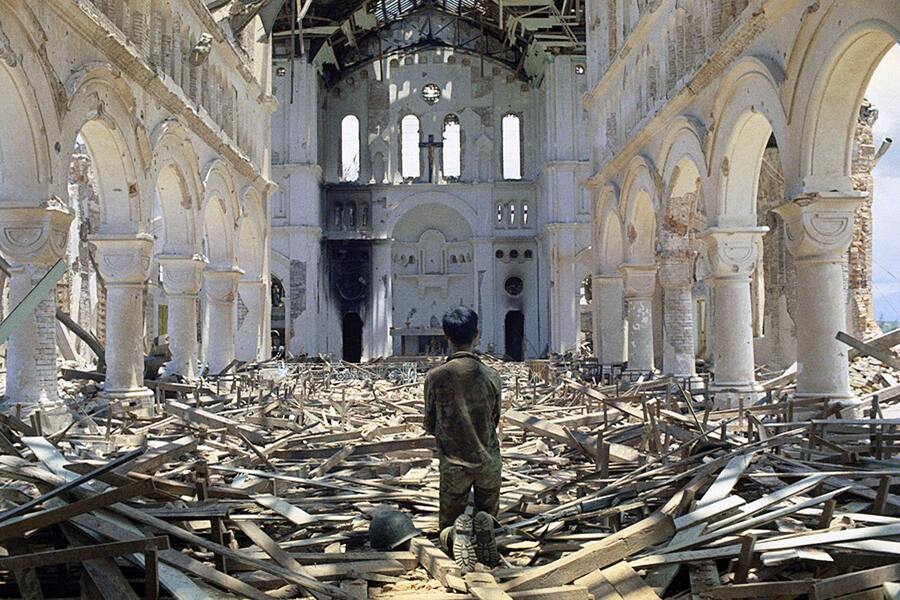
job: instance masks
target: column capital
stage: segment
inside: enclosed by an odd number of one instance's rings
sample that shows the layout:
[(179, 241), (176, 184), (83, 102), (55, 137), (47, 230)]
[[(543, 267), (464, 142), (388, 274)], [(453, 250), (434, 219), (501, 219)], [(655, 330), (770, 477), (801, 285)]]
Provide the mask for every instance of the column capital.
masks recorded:
[(653, 297), (656, 285), (657, 265), (628, 264), (624, 264), (619, 268), (624, 278), (625, 294), (626, 299), (648, 299)]
[(207, 263), (205, 257), (198, 255), (189, 256), (169, 255), (161, 255), (157, 258), (163, 269), (163, 286), (165, 293), (170, 296), (198, 295), (201, 283), (201, 274)]
[(12, 265), (35, 264), (49, 266), (65, 255), (67, 239), (73, 215), (59, 201), (47, 201), (42, 206), (0, 207), (0, 253)]
[(203, 286), (209, 298), (212, 302), (229, 303), (235, 300), (236, 289), (239, 281), (244, 272), (240, 269), (217, 270), (207, 268), (203, 273)]
[(97, 251), (97, 266), (106, 286), (125, 285), (142, 285), (149, 275), (150, 262), (153, 243), (153, 239), (151, 235), (144, 233), (129, 236), (117, 235), (100, 235), (92, 236), (89, 241)]
[(855, 192), (844, 193), (810, 194), (800, 196), (774, 210), (784, 221), (788, 249), (795, 258), (802, 261), (828, 261), (843, 260), (843, 255), (848, 248), (852, 238), (855, 212), (866, 195)]
[(663, 254), (658, 259), (658, 269), (660, 286), (667, 289), (690, 287), (693, 283), (694, 279), (694, 257), (697, 253), (692, 251), (688, 254)]
[(755, 268), (757, 263), (759, 252), (759, 243), (769, 228), (764, 227), (730, 228), (711, 228), (702, 234), (701, 238), (705, 245), (710, 270), (713, 277), (721, 279), (749, 277)]

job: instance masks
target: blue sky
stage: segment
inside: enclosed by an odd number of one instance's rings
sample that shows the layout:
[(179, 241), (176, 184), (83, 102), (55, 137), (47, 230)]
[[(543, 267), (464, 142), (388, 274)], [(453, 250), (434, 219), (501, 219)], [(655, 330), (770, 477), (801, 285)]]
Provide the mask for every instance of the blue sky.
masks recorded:
[(879, 320), (900, 321), (900, 76), (900, 46), (895, 46), (878, 67), (867, 90), (866, 96), (880, 112), (874, 131), (875, 145), (879, 146), (885, 137), (893, 137), (894, 145), (878, 164), (875, 173), (875, 188), (873, 212), (874, 245), (873, 256), (873, 273), (875, 318)]

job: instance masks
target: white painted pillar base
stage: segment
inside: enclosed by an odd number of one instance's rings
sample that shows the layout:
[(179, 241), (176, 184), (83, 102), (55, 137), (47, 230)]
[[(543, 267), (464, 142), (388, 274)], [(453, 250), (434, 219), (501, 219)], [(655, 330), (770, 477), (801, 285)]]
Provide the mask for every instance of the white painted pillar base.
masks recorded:
[[(2, 407), (3, 412), (11, 414), (20, 406), (22, 418), (26, 418), (36, 410), (40, 409), (48, 425), (54, 430), (66, 426), (70, 420), (67, 409), (58, 397), (57, 384), (55, 321), (55, 296), (53, 292), (41, 301), (34, 312), (22, 319), (8, 340), (7, 351), (5, 400)], [(0, 253), (10, 265), (9, 310), (14, 309), (65, 252), (69, 227), (73, 216), (62, 207), (0, 207)]]
[(625, 264), (620, 269), (624, 278), (624, 285), (628, 319), (628, 362), (626, 371), (633, 379), (651, 372), (655, 369), (654, 358), (653, 321), (653, 298), (655, 290), (657, 269), (655, 265), (643, 265)]
[(208, 328), (206, 339), (206, 358), (209, 375), (216, 375), (226, 368), (235, 358), (235, 299), (238, 282), (243, 273), (240, 269), (220, 270), (206, 269), (203, 273), (203, 287), (207, 298)]
[(621, 363), (625, 361), (625, 323), (624, 286), (623, 277), (616, 275), (595, 275), (592, 279), (594, 314), (594, 321), (593, 325), (597, 357), (601, 363), (606, 364)]
[(742, 403), (747, 407), (764, 392), (755, 379), (755, 374), (750, 287), (750, 277), (757, 262), (759, 241), (768, 228), (763, 227), (736, 229), (711, 229), (702, 236), (706, 244), (712, 276), (713, 356), (713, 381), (709, 390), (715, 394), (715, 404), (717, 408), (735, 408)]
[(131, 401), (152, 397), (153, 393), (143, 385), (144, 365), (144, 329), (143, 290), (149, 271), (153, 239), (149, 234), (138, 234), (134, 236), (108, 235), (97, 235), (90, 240), (97, 253), (97, 265), (106, 289), (106, 377), (102, 395), (111, 401)]
[(206, 262), (199, 256), (188, 257), (163, 255), (158, 257), (163, 270), (163, 285), (168, 303), (168, 328), (169, 344), (172, 358), (165, 366), (165, 375), (177, 375), (188, 380), (196, 379), (198, 358), (197, 335), (198, 321), (197, 306), (202, 272)]
[(842, 270), (846, 252), (852, 239), (855, 211), (863, 196), (855, 192), (843, 193), (822, 193), (799, 198), (776, 209), (785, 221), (788, 247), (794, 257), (797, 270), (798, 300), (799, 310), (796, 317), (798, 368), (796, 398), (827, 398), (838, 401), (849, 401), (854, 398), (849, 381), (848, 347), (835, 339), (837, 332), (846, 330), (845, 297)]

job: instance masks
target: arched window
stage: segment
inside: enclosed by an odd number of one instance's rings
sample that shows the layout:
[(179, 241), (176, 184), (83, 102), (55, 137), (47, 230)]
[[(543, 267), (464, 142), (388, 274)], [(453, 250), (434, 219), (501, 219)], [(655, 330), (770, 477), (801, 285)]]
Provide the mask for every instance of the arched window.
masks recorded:
[(513, 114), (506, 114), (502, 120), (503, 167), (503, 178), (509, 180), (516, 180), (521, 179), (521, 136), (520, 121), (519, 117)]
[(528, 202), (526, 201), (522, 203), (522, 222), (523, 226), (528, 226), (529, 219), (528, 208)]
[(343, 118), (341, 125), (341, 181), (352, 182), (357, 180), (359, 176), (360, 166), (360, 134), (359, 121), (357, 117), (353, 115), (348, 115)]
[(443, 173), (445, 178), (459, 178), (461, 175), (461, 131), (459, 119), (455, 114), (449, 114), (444, 118), (443, 141)]
[(419, 119), (414, 115), (406, 115), (401, 122), (401, 163), (402, 177), (417, 179), (420, 175), (419, 144), (420, 140), (419, 127)]

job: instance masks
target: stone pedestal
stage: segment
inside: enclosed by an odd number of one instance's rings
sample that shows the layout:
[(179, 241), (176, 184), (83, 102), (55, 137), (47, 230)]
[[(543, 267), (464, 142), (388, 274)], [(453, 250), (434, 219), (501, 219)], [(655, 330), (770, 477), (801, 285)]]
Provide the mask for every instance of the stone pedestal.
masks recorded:
[(853, 193), (842, 194), (824, 193), (811, 197), (802, 197), (775, 209), (784, 219), (788, 249), (794, 257), (797, 269), (798, 301), (800, 308), (796, 317), (798, 368), (796, 397), (801, 398), (829, 398), (835, 400), (849, 400), (853, 398), (849, 382), (848, 347), (835, 339), (837, 333), (846, 329), (845, 298), (842, 270), (852, 236), (855, 211), (865, 195)]
[(659, 259), (659, 280), (663, 290), (663, 373), (681, 379), (696, 379), (695, 356), (695, 335), (692, 292), (694, 252), (686, 249), (681, 251), (664, 251)]
[[(43, 414), (65, 411), (57, 392), (56, 344), (55, 329), (55, 296), (52, 292), (41, 300), (34, 312), (24, 318), (10, 336), (7, 347), (7, 379), (3, 412), (11, 413), (19, 403), (24, 418), (39, 408)], [(64, 254), (72, 215), (61, 207), (0, 207), (0, 253), (10, 265), (9, 298), (10, 310), (19, 304), (44, 275)], [(55, 427), (57, 423), (47, 423)]]
[(111, 235), (97, 235), (90, 240), (96, 251), (97, 266), (106, 288), (106, 339), (105, 350), (107, 370), (103, 393), (110, 401), (117, 401), (127, 405), (137, 405), (141, 399), (152, 397), (152, 392), (143, 385), (144, 363), (144, 329), (143, 288), (149, 274), (153, 238), (148, 234), (138, 234), (133, 236)]
[(210, 375), (216, 375), (226, 368), (235, 358), (235, 301), (238, 282), (243, 274), (242, 270), (236, 268), (223, 270), (206, 269), (203, 273), (203, 288), (206, 295), (207, 318), (208, 328), (206, 339), (206, 358)]
[(628, 360), (627, 371), (634, 378), (654, 370), (653, 315), (653, 299), (655, 290), (657, 269), (655, 265), (647, 265), (625, 264), (620, 269), (624, 278), (625, 301), (627, 306), (628, 324)]
[(172, 357), (165, 369), (165, 375), (178, 375), (188, 380), (197, 378), (197, 365), (198, 359), (197, 344), (198, 312), (197, 303), (201, 281), (201, 274), (206, 262), (199, 256), (188, 257), (163, 255), (158, 257), (163, 270), (163, 286), (168, 302), (168, 326), (169, 344)]
[(714, 228), (703, 235), (711, 271), (713, 334), (713, 368), (714, 376), (710, 391), (714, 392), (718, 409), (739, 406), (742, 398), (746, 407), (761, 394), (762, 390), (755, 380), (750, 277), (757, 263), (759, 241), (768, 228), (764, 227), (736, 229)]
[(616, 275), (596, 275), (592, 277), (593, 332), (595, 343), (595, 353), (599, 361), (605, 364), (625, 362), (625, 333), (624, 288), (623, 277)]
[(479, 325), (481, 334), (478, 346), (481, 351), (487, 352), (489, 347), (493, 348), (496, 354), (502, 355), (505, 350), (499, 342), (497, 331), (496, 309), (496, 299), (497, 293), (494, 264), (495, 263), (493, 238), (472, 238), (473, 247), (474, 295), (473, 306), (479, 317)]
[(268, 287), (265, 281), (257, 279), (241, 279), (238, 284), (237, 291), (237, 323), (235, 341), (235, 354), (237, 359), (243, 361), (255, 361), (264, 359), (266, 325), (264, 321), (265, 309)]

